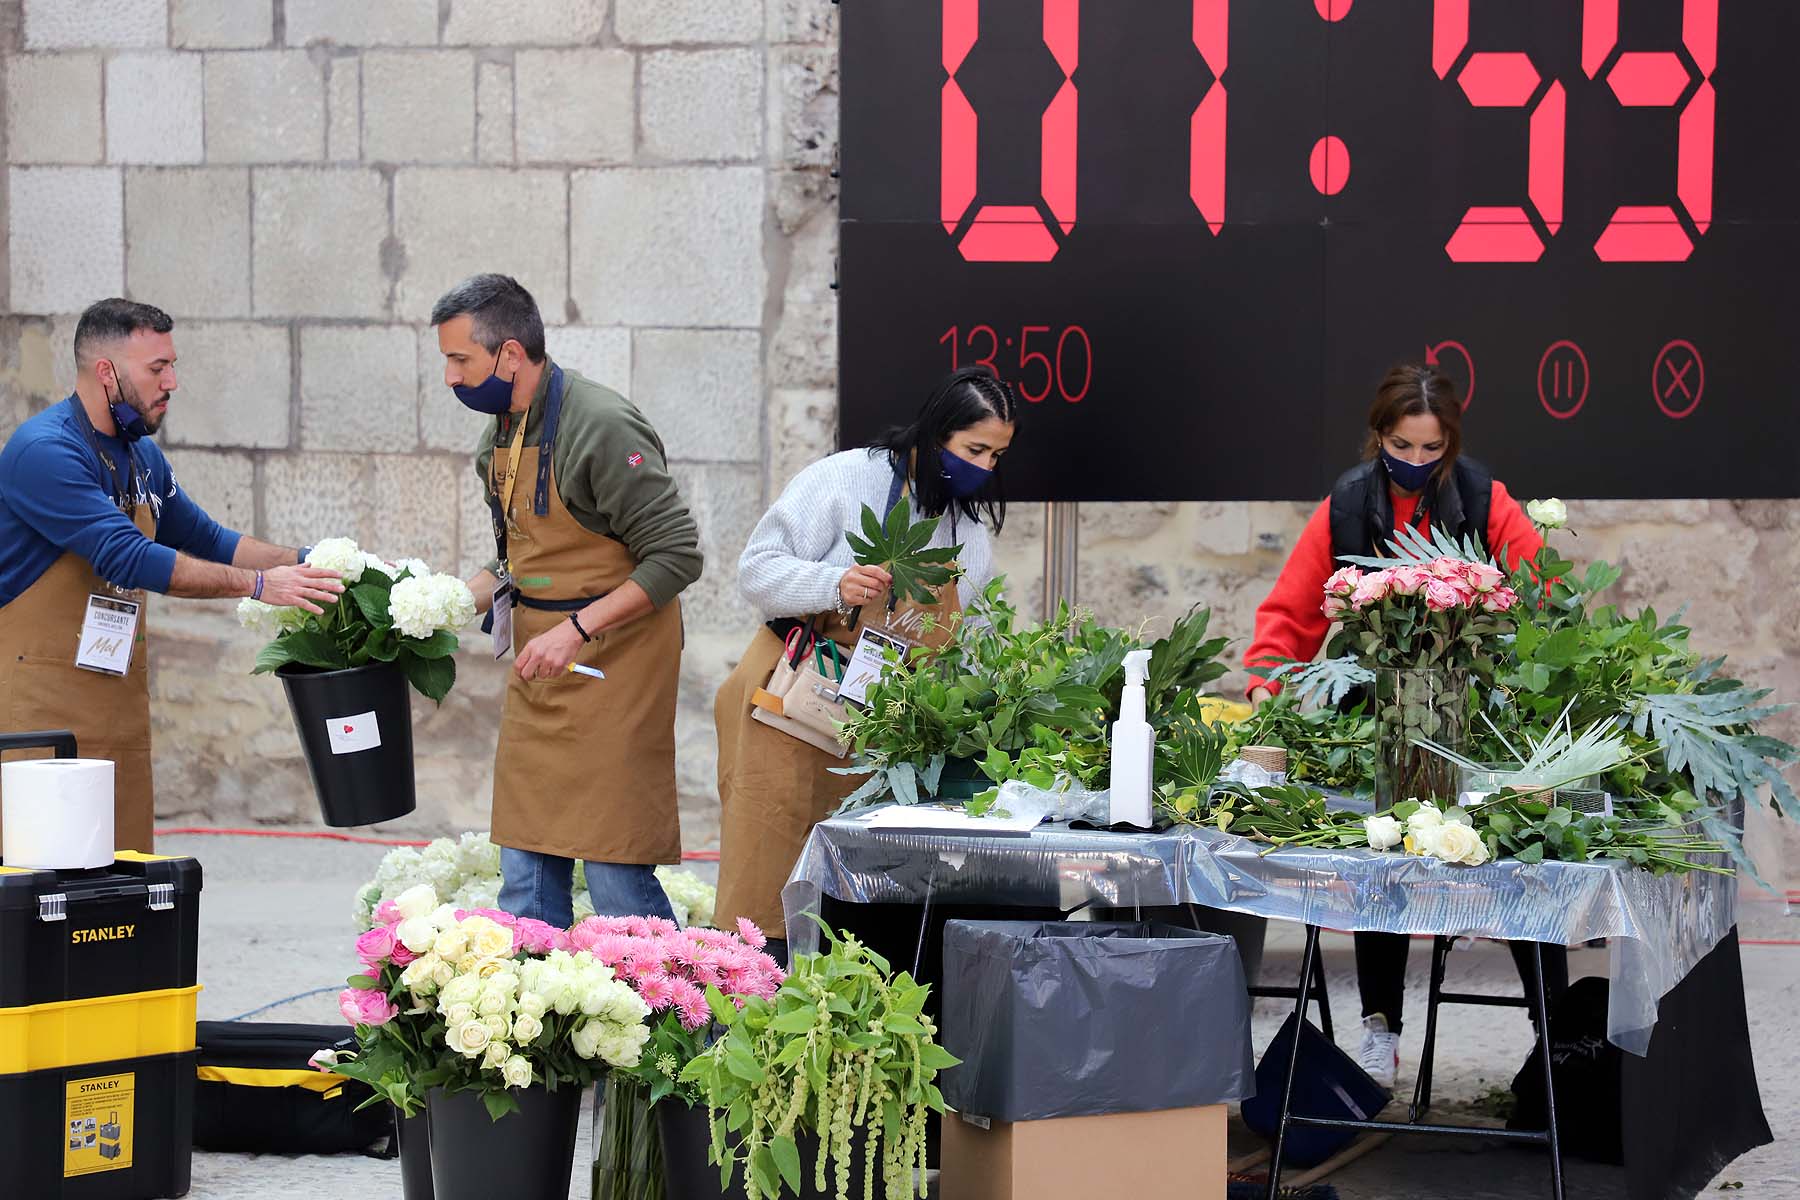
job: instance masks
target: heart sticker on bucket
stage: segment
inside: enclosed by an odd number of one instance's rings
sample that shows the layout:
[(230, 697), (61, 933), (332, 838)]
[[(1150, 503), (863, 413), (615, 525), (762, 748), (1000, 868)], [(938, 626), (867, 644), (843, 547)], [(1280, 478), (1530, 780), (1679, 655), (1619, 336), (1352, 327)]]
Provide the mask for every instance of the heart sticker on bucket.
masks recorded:
[(330, 719), (327, 724), (331, 753), (335, 755), (349, 754), (379, 747), (381, 743), (378, 718), (373, 710), (364, 713)]

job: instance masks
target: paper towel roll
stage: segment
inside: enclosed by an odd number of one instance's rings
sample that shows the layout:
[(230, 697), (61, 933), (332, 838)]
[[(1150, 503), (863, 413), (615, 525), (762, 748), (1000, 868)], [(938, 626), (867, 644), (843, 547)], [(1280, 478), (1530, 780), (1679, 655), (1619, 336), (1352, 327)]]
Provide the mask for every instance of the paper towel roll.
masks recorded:
[(78, 869), (108, 866), (114, 862), (114, 763), (108, 759), (50, 759), (0, 763), (0, 846), (6, 866), (39, 869)]

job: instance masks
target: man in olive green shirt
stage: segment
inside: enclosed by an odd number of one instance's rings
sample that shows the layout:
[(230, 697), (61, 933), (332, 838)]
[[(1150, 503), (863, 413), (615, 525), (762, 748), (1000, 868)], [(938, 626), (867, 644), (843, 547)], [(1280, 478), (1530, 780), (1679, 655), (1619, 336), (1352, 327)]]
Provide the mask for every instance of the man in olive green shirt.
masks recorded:
[[(648, 420), (622, 396), (548, 359), (540, 313), (528, 291), (508, 276), (473, 276), (444, 296), (432, 310), (448, 385), (466, 407), (494, 417), (477, 447), (476, 469), (496, 519), (498, 557), (468, 582), (480, 608), (495, 620), (497, 655), (515, 644), (509, 628), (520, 622), (514, 680), (508, 687), (495, 780), (493, 836), (502, 847), (502, 909), (561, 927), (571, 924), (571, 863), (582, 858), (597, 914), (672, 916), (652, 865), (680, 856), (673, 781), (673, 707), (680, 652), (678, 595), (703, 569), (695, 523), (667, 469), (663, 444)], [(505, 471), (490, 473), (497, 452), (504, 452)], [(551, 470), (535, 469), (547, 447)]]

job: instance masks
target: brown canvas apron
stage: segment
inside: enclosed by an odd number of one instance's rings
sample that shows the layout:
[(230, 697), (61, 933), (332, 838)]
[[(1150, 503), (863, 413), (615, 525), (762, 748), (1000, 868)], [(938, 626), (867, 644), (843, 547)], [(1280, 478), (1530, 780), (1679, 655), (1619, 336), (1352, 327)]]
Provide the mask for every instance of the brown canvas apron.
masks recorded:
[[(495, 763), (491, 838), (499, 845), (578, 859), (618, 863), (659, 864), (679, 862), (681, 847), (674, 763), (674, 725), (683, 633), (678, 599), (630, 623), (595, 635), (574, 661), (605, 671), (604, 681), (577, 674), (530, 682), (509, 671)], [(547, 446), (522, 447), (516, 465), (523, 485), (516, 488), (507, 514), (508, 556), (514, 580), (526, 601), (600, 597), (625, 583), (638, 563), (621, 541), (585, 529), (560, 501), (552, 467), (545, 513), (537, 514), (531, 484)], [(546, 611), (515, 601), (513, 612), (514, 655), (533, 638), (568, 620), (568, 610)], [(510, 446), (497, 446), (489, 469), (493, 496), (504, 496), (512, 455)]]
[[(715, 720), (719, 745), (717, 776), (721, 803), (721, 853), (715, 924), (729, 930), (737, 917), (748, 917), (771, 937), (786, 937), (781, 893), (813, 825), (827, 817), (866, 777), (834, 774), (830, 768), (849, 764), (775, 728), (752, 719), (752, 695), (766, 684), (785, 647), (766, 625), (758, 630), (739, 664), (715, 695)], [(897, 619), (912, 610), (935, 617), (935, 628), (922, 639), (933, 647), (948, 641), (951, 620), (961, 607), (955, 581), (934, 590), (938, 601), (929, 607), (905, 602), (896, 607)], [(862, 629), (850, 630), (845, 617), (833, 612), (820, 617), (818, 630), (844, 647), (847, 659)], [(863, 617), (885, 613), (887, 593), (863, 609)]]
[[(115, 588), (100, 578), (88, 560), (66, 551), (24, 593), (0, 608), (0, 729), (10, 732), (67, 729), (75, 733), (81, 756), (114, 761), (115, 848), (150, 852), (153, 848), (154, 795), (152, 777), (145, 592)], [(126, 675), (118, 677), (74, 666), (89, 595), (122, 597), (140, 603), (134, 647)], [(147, 538), (155, 538), (156, 522), (149, 503), (139, 503), (131, 513), (134, 524)], [(30, 752), (10, 754), (8, 758), (30, 757)]]

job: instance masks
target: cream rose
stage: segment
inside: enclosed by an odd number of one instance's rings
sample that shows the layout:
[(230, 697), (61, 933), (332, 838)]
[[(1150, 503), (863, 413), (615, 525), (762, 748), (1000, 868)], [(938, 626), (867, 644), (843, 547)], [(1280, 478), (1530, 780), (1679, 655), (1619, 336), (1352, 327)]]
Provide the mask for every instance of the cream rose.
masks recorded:
[(535, 1019), (540, 1019), (549, 1011), (550, 1005), (546, 998), (541, 992), (527, 990), (522, 992), (519, 998), (517, 1007), (520, 1013)]
[(473, 1006), (481, 991), (481, 984), (477, 978), (463, 974), (444, 987), (441, 1000), (445, 1005), (462, 1004)]
[(436, 894), (428, 884), (419, 884), (408, 888), (395, 898), (395, 905), (403, 918), (416, 919), (427, 917), (437, 906), (438, 902)]
[(1525, 506), (1528, 518), (1535, 524), (1544, 529), (1557, 529), (1566, 526), (1568, 518), (1566, 506), (1563, 501), (1554, 497), (1530, 502)]
[(1407, 831), (1417, 838), (1426, 831), (1435, 829), (1443, 823), (1443, 815), (1433, 804), (1425, 803), (1407, 818)]
[(570, 1035), (571, 1047), (581, 1059), (593, 1059), (598, 1052), (601, 1029), (600, 1023), (590, 1021), (576, 1028)]
[(506, 1060), (502, 1067), (502, 1077), (506, 1087), (524, 1088), (531, 1085), (533, 1072), (529, 1060), (521, 1056), (515, 1055)]
[(541, 1018), (526, 1013), (522, 1013), (514, 1019), (512, 1032), (515, 1041), (522, 1046), (531, 1044), (540, 1036), (543, 1030)]
[(1447, 823), (1438, 829), (1427, 852), (1436, 858), (1461, 865), (1476, 866), (1488, 860), (1487, 848), (1480, 836), (1471, 826), (1458, 823)]
[(476, 1014), (472, 1006), (466, 1003), (459, 1003), (443, 1007), (442, 1012), (447, 1026), (452, 1027), (463, 1025), (475, 1019)]
[(432, 974), (433, 982), (439, 989), (454, 981), (457, 976), (457, 972), (454, 965), (441, 959), (434, 959)]
[(484, 1069), (499, 1069), (512, 1055), (511, 1047), (502, 1042), (494, 1041), (488, 1045), (481, 1064)]
[(399, 941), (410, 951), (416, 955), (424, 955), (433, 950), (438, 934), (436, 928), (424, 917), (405, 918), (395, 926), (395, 934)]
[(1366, 818), (1364, 822), (1370, 848), (1377, 850), (1387, 850), (1401, 844), (1405, 832), (1399, 821), (1390, 815), (1382, 814)]
[(490, 1031), (480, 1021), (471, 1021), (455, 1027), (446, 1027), (446, 1043), (452, 1049), (466, 1057), (476, 1058), (484, 1054), (492, 1039)]
[(467, 936), (459, 929), (450, 929), (438, 934), (433, 946), (433, 952), (444, 959), (454, 962), (463, 958), (467, 948)]
[(481, 1023), (487, 1028), (491, 1036), (495, 1039), (503, 1039), (509, 1036), (511, 1032), (510, 1022), (505, 1015), (489, 1015), (481, 1019)]
[(468, 937), (470, 952), (481, 958), (495, 958), (510, 954), (512, 946), (512, 933), (496, 922), (484, 918), (472, 917), (465, 920), (461, 927)]

